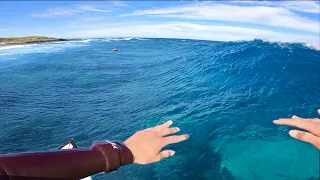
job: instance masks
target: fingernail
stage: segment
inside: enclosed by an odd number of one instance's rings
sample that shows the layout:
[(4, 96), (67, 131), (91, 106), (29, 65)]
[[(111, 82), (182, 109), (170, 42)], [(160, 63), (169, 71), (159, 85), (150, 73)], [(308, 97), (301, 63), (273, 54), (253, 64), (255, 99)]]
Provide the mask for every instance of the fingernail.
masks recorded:
[(190, 137), (187, 133), (185, 136), (186, 140), (187, 139)]
[(272, 122), (276, 124), (278, 121), (279, 120), (275, 120)]
[(180, 128), (176, 127), (177, 132), (181, 131), (180, 130)]
[(175, 153), (175, 151), (172, 151), (170, 155), (171, 156), (173, 156)]
[(171, 125), (172, 123), (173, 125), (173, 121), (171, 120), (170, 119), (167, 123)]
[(297, 131), (291, 130), (290, 132), (289, 130), (289, 135), (292, 137), (296, 137), (297, 135)]

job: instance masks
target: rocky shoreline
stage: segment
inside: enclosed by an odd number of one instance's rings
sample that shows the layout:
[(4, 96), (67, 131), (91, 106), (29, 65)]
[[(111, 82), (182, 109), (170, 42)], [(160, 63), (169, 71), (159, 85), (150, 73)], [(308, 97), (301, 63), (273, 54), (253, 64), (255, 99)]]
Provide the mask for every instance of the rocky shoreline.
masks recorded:
[(16, 45), (20, 45), (34, 43), (52, 42), (61, 41), (68, 41), (68, 39), (58, 38), (49, 37), (41, 36), (28, 36), (26, 37), (16, 37), (4, 38), (0, 38), (0, 46)]

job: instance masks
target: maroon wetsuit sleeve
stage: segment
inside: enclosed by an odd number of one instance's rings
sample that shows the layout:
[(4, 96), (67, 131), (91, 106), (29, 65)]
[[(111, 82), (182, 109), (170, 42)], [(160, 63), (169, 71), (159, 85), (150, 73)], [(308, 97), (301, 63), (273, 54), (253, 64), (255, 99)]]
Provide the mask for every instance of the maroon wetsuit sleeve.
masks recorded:
[(63, 150), (44, 152), (25, 153), (2, 155), (0, 157), (0, 171), (1, 179), (20, 179), (25, 178), (29, 179), (29, 177), (43, 179), (55, 178), (68, 179), (79, 179), (101, 172), (107, 172), (116, 170), (119, 166), (129, 164), (133, 162), (133, 156), (129, 149), (124, 145), (120, 143), (105, 143), (103, 144), (94, 144), (91, 149), (79, 149)]

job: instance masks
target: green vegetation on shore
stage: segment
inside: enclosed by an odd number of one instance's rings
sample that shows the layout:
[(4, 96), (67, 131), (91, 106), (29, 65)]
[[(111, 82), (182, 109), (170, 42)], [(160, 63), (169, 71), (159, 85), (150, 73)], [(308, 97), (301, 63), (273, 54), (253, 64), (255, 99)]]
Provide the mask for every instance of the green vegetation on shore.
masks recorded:
[(28, 36), (24, 37), (14, 37), (4, 38), (0, 38), (0, 45), (7, 45), (20, 44), (35, 43), (46, 42), (61, 41), (65, 41), (68, 39), (57, 38), (41, 36)]

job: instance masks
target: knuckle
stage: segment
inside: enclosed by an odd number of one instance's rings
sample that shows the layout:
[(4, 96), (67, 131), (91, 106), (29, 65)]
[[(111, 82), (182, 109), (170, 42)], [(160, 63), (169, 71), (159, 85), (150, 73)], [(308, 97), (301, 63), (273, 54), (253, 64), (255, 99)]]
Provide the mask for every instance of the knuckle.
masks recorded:
[(164, 129), (160, 131), (156, 134), (160, 137), (161, 137), (167, 134), (168, 134), (168, 130), (166, 129)]
[(293, 119), (292, 122), (293, 125), (300, 125), (305, 123), (307, 121), (305, 121), (301, 119)]
[(165, 139), (163, 138), (162, 137), (159, 141), (160, 146), (163, 147), (167, 145)]
[(174, 133), (175, 132), (175, 128), (170, 128), (169, 131), (169, 133)]
[(310, 143), (319, 150), (320, 150), (320, 138), (319, 138), (315, 139), (315, 140)]
[(305, 137), (306, 133), (304, 132), (298, 132), (296, 136), (297, 138), (298, 139), (302, 139), (300, 140), (305, 139)]

